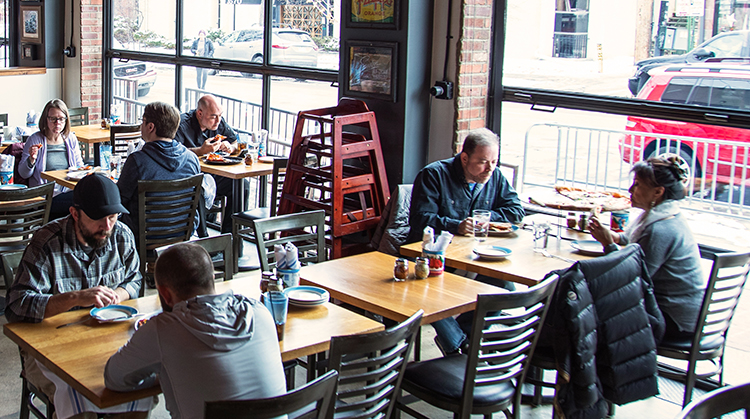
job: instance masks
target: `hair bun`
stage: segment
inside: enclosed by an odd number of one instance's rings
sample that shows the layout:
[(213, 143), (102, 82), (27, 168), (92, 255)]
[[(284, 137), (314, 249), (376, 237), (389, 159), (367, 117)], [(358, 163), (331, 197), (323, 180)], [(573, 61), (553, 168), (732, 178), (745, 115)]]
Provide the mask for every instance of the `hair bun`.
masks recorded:
[(682, 166), (683, 160), (679, 157), (675, 156), (671, 156), (666, 159), (670, 163), (669, 167), (672, 172), (677, 179), (681, 181), (687, 180), (688, 176), (688, 171)]

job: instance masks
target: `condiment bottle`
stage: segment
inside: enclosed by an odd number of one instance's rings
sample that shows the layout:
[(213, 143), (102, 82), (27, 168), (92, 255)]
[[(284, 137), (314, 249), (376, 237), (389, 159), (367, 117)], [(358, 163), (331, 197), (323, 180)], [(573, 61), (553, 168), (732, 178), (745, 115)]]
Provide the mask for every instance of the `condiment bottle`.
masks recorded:
[(395, 281), (400, 282), (406, 280), (408, 275), (408, 260), (401, 258), (395, 260), (393, 277)]
[(273, 277), (269, 280), (268, 287), (268, 292), (272, 292), (274, 291), (279, 292), (283, 292), (283, 284), (281, 279), (279, 278)]
[(429, 275), (429, 268), (428, 259), (423, 257), (417, 257), (415, 264), (415, 279), (426, 279)]
[(578, 226), (581, 231), (587, 230), (586, 229), (588, 225), (588, 217), (586, 213), (584, 213), (580, 215)]
[(573, 229), (575, 228), (577, 224), (576, 215), (574, 212), (569, 212), (566, 220), (568, 228)]
[(262, 277), (260, 283), (260, 289), (262, 293), (264, 293), (268, 291), (269, 282), (273, 280), (273, 273), (269, 271), (265, 271), (263, 272), (262, 273)]

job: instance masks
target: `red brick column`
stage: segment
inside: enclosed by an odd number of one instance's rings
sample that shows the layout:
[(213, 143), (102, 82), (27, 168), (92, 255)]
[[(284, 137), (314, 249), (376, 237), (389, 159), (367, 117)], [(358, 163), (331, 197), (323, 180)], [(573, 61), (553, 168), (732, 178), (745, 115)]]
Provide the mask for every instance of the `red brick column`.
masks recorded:
[(457, 52), (458, 56), (456, 108), (457, 122), (456, 121), (455, 151), (458, 152), (468, 131), (486, 126), (486, 116), (488, 89), (488, 76), (491, 41), (492, 13), (493, 4), (491, 0), (463, 0), (461, 15), (462, 26)]
[(89, 107), (89, 121), (96, 121), (101, 118), (102, 88), (102, 18), (103, 14), (102, 7), (102, 0), (80, 0), (81, 16), (80, 22), (81, 86), (81, 106)]

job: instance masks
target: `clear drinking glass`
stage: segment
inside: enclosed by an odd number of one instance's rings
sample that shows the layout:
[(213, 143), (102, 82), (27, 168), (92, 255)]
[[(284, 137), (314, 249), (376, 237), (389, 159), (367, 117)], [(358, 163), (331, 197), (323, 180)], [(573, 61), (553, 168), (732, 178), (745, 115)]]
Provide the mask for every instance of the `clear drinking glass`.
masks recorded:
[(483, 243), (486, 239), (488, 235), (490, 219), (491, 219), (491, 211), (487, 210), (472, 210), (472, 217), (474, 229), (474, 237), (477, 244)]
[(533, 245), (534, 251), (539, 251), (543, 250), (547, 248), (548, 239), (551, 228), (550, 224), (546, 222), (532, 222), (533, 233), (534, 247)]

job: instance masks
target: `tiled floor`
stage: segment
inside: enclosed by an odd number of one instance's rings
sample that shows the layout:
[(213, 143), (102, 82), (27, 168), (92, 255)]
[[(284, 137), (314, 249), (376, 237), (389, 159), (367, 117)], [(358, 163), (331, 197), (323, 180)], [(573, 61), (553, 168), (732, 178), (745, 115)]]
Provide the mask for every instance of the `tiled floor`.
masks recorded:
[[(736, 384), (750, 381), (747, 371), (750, 371), (750, 293), (744, 293), (730, 331), (725, 362), (725, 379), (727, 383)], [(8, 339), (3, 337), (0, 341), (0, 419), (17, 418), (20, 404), (21, 382), (19, 377), (20, 365), (17, 347)], [(616, 407), (615, 417), (624, 419), (633, 418), (671, 418), (678, 414), (681, 410), (679, 405), (665, 400), (667, 395), (660, 396)], [(423, 359), (429, 359), (441, 355), (433, 342), (434, 332), (430, 326), (422, 327)], [(521, 418), (548, 418), (552, 417), (550, 406), (531, 407), (522, 406)], [(420, 403), (412, 405), (432, 419), (452, 418), (452, 415), (429, 406), (424, 403)], [(170, 417), (164, 406), (163, 396), (150, 418), (165, 419)], [(252, 278), (259, 277), (258, 271), (239, 275)], [(304, 382), (304, 372), (299, 368), (297, 382)], [(0, 325), (6, 324), (5, 317), (0, 315)], [(493, 415), (494, 418), (505, 418), (501, 413)], [(0, 293), (4, 296), (4, 289)], [(403, 417), (411, 417), (404, 414)]]

